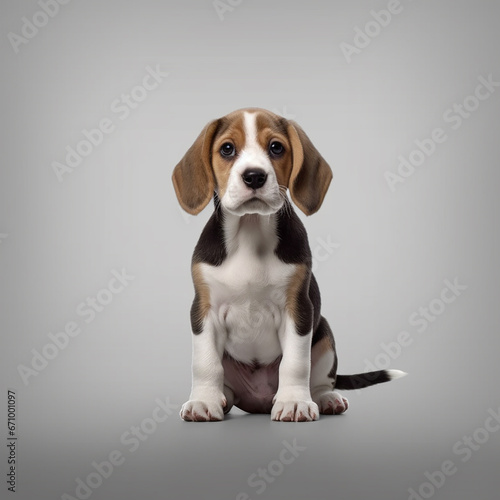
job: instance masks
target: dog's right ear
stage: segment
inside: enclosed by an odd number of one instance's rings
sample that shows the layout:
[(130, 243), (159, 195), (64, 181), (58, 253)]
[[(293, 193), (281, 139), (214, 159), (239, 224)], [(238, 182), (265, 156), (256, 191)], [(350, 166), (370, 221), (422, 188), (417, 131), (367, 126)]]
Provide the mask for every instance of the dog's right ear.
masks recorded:
[(209, 202), (213, 196), (214, 190), (214, 176), (211, 161), (211, 150), (214, 136), (219, 124), (219, 120), (215, 120), (206, 125), (198, 137), (175, 168), (173, 172), (172, 179), (176, 194), (179, 202), (183, 209), (193, 215), (198, 214)]

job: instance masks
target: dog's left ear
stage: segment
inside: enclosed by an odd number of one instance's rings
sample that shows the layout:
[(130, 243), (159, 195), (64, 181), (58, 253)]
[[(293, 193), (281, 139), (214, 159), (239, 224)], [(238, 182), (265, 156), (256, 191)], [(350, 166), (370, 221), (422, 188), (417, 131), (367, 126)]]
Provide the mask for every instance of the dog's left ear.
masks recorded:
[(311, 215), (318, 211), (321, 206), (333, 176), (331, 168), (312, 143), (311, 141), (299, 125), (292, 121), (288, 121), (287, 131), (292, 149), (292, 170), (289, 181), (289, 188), (291, 197), (295, 204), (307, 215)]
[(175, 168), (173, 172), (172, 179), (176, 194), (179, 202), (183, 209), (193, 215), (198, 214), (209, 202), (213, 196), (214, 192), (214, 176), (211, 161), (211, 149), (214, 136), (219, 124), (219, 120), (215, 120), (206, 125), (198, 137)]

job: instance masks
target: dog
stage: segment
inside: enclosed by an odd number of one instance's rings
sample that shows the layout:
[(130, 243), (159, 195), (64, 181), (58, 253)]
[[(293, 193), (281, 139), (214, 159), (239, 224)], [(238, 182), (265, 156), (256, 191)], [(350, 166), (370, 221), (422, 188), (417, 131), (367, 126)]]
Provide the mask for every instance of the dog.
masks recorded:
[(180, 416), (187, 421), (221, 421), (234, 405), (249, 413), (269, 413), (274, 421), (316, 421), (320, 415), (341, 414), (347, 410), (349, 401), (336, 390), (358, 389), (398, 378), (406, 374), (398, 370), (383, 370), (354, 375), (337, 375), (337, 357), (332, 329), (321, 313), (320, 291), (312, 270), (312, 257), (305, 228), (292, 206), (288, 194), (295, 205), (308, 217), (320, 209), (332, 179), (332, 169), (297, 123), (260, 108), (245, 108), (208, 123), (173, 171), (172, 180), (181, 208), (195, 216), (213, 199), (214, 212), (203, 230), (192, 256), (192, 276), (195, 294), (190, 316), (192, 331), (192, 388), (189, 400), (181, 407)]

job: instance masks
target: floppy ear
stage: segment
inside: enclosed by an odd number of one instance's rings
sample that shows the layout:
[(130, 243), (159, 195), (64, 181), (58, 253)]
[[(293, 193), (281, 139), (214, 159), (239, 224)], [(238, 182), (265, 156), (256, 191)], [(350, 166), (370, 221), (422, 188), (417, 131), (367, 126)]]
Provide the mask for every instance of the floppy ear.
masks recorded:
[(211, 152), (212, 142), (220, 120), (215, 120), (206, 125), (205, 127), (181, 160), (176, 166), (173, 172), (172, 179), (175, 191), (179, 202), (183, 209), (192, 215), (196, 215), (208, 204), (214, 193), (214, 176), (211, 164)]
[(330, 166), (319, 153), (303, 130), (293, 121), (288, 121), (287, 131), (292, 149), (292, 170), (288, 185), (292, 199), (297, 206), (307, 215), (311, 215), (317, 211), (321, 206), (333, 176)]

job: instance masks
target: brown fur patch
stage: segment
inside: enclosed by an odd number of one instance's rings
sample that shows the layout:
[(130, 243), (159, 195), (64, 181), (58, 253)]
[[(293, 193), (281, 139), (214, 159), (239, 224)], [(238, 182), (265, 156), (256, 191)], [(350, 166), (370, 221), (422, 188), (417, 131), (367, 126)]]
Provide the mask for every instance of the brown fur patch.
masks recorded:
[(287, 130), (292, 147), (293, 161), (293, 166), (291, 175), (289, 181), (289, 188), (292, 199), (295, 203), (306, 215), (310, 215), (316, 212), (320, 208), (332, 179), (332, 172), (330, 167), (312, 143), (300, 126), (294, 122), (289, 122)]
[(230, 142), (235, 146), (237, 153), (244, 149), (246, 141), (244, 122), (244, 112), (256, 113), (257, 139), (263, 150), (268, 153), (270, 143), (274, 140), (281, 142), (285, 148), (285, 153), (279, 158), (269, 157), (272, 163), (276, 173), (278, 184), (287, 189), (292, 169), (292, 148), (286, 130), (286, 120), (269, 111), (255, 108), (247, 108), (232, 112), (220, 120), (220, 124), (212, 145), (212, 164), (219, 193), (219, 198), (223, 197), (226, 190), (230, 171), (237, 157), (223, 158), (220, 154), (220, 148), (226, 142)]
[(213, 195), (214, 183), (211, 164), (210, 166), (210, 153), (213, 137), (219, 124), (219, 120), (214, 120), (206, 126), (175, 168), (172, 175), (173, 184), (180, 205), (189, 213), (195, 215), (201, 211), (208, 203)]
[(212, 148), (212, 165), (220, 199), (224, 196), (227, 186), (230, 171), (237, 157), (225, 158), (221, 156), (220, 151), (222, 145), (227, 142), (232, 143), (235, 147), (237, 153), (243, 149), (245, 144), (245, 135), (244, 128), (243, 111), (236, 111), (221, 119), (221, 123), (213, 141)]
[(277, 141), (283, 144), (285, 151), (283, 155), (279, 157), (274, 157), (270, 155), (270, 159), (273, 165), (279, 185), (287, 188), (292, 168), (292, 156), (291, 145), (288, 138), (286, 130), (286, 120), (269, 112), (259, 111), (256, 116), (257, 134), (258, 143), (267, 154), (272, 141)]
[(210, 301), (210, 293), (208, 285), (204, 281), (201, 269), (201, 266), (198, 262), (192, 265), (192, 275), (195, 291), (195, 298), (191, 310), (191, 320), (193, 333), (201, 333), (203, 321), (208, 314), (211, 306)]
[[(302, 335), (309, 333), (312, 326), (312, 304), (309, 311), (304, 301), (308, 299), (307, 291), (308, 289), (309, 275), (307, 266), (304, 264), (298, 264), (295, 271), (288, 284), (287, 292), (286, 307), (295, 323), (298, 333)], [(309, 319), (311, 319), (310, 324), (303, 324), (305, 323), (309, 323)], [(303, 297), (305, 293), (307, 297)]]

